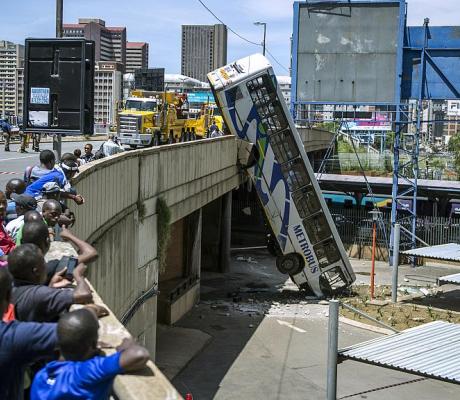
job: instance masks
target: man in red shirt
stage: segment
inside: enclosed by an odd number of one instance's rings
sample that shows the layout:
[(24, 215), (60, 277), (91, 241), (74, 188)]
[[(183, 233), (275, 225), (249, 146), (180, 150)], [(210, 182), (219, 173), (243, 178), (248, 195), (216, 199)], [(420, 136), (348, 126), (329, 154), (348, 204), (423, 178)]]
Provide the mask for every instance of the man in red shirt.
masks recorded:
[(6, 215), (7, 204), (7, 200), (5, 194), (0, 191), (0, 249), (2, 253), (6, 255), (15, 248), (15, 244), (12, 239), (8, 234), (4, 228), (3, 221)]

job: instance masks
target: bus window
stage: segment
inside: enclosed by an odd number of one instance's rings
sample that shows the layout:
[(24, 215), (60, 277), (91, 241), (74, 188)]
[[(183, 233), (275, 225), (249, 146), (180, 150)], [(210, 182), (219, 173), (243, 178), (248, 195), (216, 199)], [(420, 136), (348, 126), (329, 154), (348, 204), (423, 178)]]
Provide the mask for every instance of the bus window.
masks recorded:
[(282, 172), (287, 182), (291, 192), (294, 192), (302, 187), (307, 185), (311, 183), (308, 173), (303, 161), (300, 157), (293, 160), (287, 162), (281, 165)]
[(293, 193), (292, 197), (301, 219), (304, 219), (316, 213), (321, 210), (321, 206), (317, 196), (312, 186), (309, 185)]
[(338, 249), (332, 239), (327, 239), (327, 240), (314, 246), (313, 247), (319, 263), (321, 269), (325, 268), (329, 265), (339, 261), (341, 257)]
[(282, 164), (290, 160), (299, 156), (299, 151), (292, 134), (290, 130), (286, 129), (276, 134), (269, 136), (269, 140), (278, 163)]
[(326, 219), (323, 213), (320, 213), (304, 220), (303, 219), (303, 224), (311, 243), (314, 244), (318, 243), (330, 237), (331, 235), (331, 231), (328, 224)]
[(247, 87), (250, 95), (267, 133), (272, 134), (286, 128), (288, 125), (287, 119), (286, 119), (282, 108), (277, 98), (276, 90), (273, 83), (268, 75), (264, 75), (248, 82), (247, 83)]

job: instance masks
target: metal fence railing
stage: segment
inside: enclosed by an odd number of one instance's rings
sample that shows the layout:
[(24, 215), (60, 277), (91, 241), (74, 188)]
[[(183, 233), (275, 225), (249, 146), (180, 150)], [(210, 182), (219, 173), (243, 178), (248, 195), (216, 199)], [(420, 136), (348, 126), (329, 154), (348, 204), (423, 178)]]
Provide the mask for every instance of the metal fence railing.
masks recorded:
[[(366, 246), (371, 245), (372, 218), (367, 208), (345, 207), (332, 204), (329, 207), (331, 214), (344, 245), (347, 250), (353, 245)], [(422, 241), (432, 245), (451, 243), (460, 243), (460, 218), (437, 217), (431, 216), (419, 216), (416, 220), (416, 236), (421, 240), (417, 246), (423, 246)], [(234, 197), (232, 211), (233, 228), (242, 231), (258, 235), (265, 236), (268, 231), (263, 221), (263, 214), (257, 201), (253, 199), (238, 199)], [(380, 248), (386, 249), (390, 238), (391, 220), (391, 211), (382, 209), (381, 220), (378, 225), (377, 236), (377, 242)], [(400, 247), (402, 251), (411, 248), (411, 240), (402, 228)], [(409, 231), (411, 230), (410, 219), (400, 221), (401, 226)]]

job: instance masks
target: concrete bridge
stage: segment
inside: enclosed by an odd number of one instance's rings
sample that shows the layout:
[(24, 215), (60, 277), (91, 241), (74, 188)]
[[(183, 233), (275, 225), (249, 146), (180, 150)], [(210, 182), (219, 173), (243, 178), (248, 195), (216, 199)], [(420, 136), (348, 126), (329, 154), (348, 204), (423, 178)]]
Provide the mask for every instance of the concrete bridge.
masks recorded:
[[(157, 323), (173, 324), (199, 300), (200, 274), (202, 268), (224, 271), (228, 268), (230, 245), (231, 215), (231, 191), (242, 183), (242, 176), (237, 166), (237, 142), (233, 135), (219, 138), (176, 144), (127, 152), (83, 166), (72, 183), (87, 201), (83, 206), (70, 206), (78, 218), (74, 230), (78, 236), (93, 244), (99, 252), (99, 258), (89, 269), (89, 279), (102, 300), (114, 313), (111, 330), (123, 330), (116, 317), (138, 341), (146, 346), (154, 359)], [(155, 370), (155, 375), (141, 382), (150, 388), (145, 396), (132, 395), (131, 385), (140, 385), (137, 381), (127, 377), (117, 378), (115, 389), (120, 400), (142, 398), (156, 399), (165, 398), (165, 392), (177, 394), (160, 372)], [(321, 151), (321, 144), (317, 141), (311, 141), (313, 152)], [(328, 146), (331, 136), (323, 134), (323, 148)], [(169, 232), (170, 239), (168, 248), (161, 245)]]

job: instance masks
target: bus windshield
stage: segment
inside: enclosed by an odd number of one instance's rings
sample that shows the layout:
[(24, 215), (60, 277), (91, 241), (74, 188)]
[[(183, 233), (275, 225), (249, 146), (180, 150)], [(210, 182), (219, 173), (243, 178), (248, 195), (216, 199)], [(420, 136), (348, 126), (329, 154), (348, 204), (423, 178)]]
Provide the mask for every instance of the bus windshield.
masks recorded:
[(139, 111), (157, 111), (157, 105), (156, 101), (146, 101), (140, 100), (128, 99), (125, 105), (125, 109), (133, 109)]

